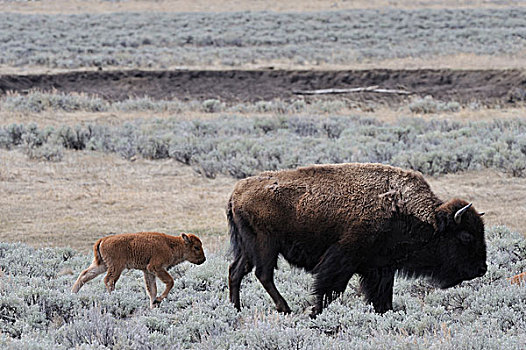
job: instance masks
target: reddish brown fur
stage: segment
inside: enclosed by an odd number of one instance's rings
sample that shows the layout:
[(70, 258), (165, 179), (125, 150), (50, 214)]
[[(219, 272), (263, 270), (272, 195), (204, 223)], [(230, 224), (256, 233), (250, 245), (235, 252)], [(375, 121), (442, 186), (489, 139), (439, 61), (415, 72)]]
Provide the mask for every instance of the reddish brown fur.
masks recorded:
[[(108, 291), (112, 292), (118, 279), (124, 269), (137, 269), (143, 271), (147, 291), (150, 297), (150, 306), (153, 307), (161, 302), (168, 294), (174, 283), (172, 276), (166, 270), (184, 261), (188, 261), (195, 264), (201, 264), (206, 260), (200, 239), (196, 235), (183, 233), (180, 237), (154, 232), (142, 232), (140, 233), (128, 233), (105, 237), (98, 240), (93, 246), (94, 259), (91, 265), (80, 274), (76, 282), (72, 288), (72, 292), (77, 293), (86, 282), (107, 271), (104, 282)], [(166, 286), (164, 291), (158, 298), (155, 279), (157, 276)]]
[(522, 284), (526, 285), (526, 272), (524, 272), (522, 273), (509, 278), (508, 279), (512, 285), (513, 284), (522, 285)]

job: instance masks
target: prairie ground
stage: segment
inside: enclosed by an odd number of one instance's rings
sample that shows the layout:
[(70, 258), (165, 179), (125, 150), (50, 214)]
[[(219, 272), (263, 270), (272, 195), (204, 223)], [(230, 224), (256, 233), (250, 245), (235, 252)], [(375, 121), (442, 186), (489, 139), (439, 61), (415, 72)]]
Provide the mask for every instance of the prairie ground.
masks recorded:
[[(505, 279), (525, 270), (526, 198), (526, 30), (524, 1), (478, 0), (356, 0), (265, 1), (261, 0), (171, 1), (42, 0), (38, 1), (0, 0), (0, 251), (0, 347), (8, 349), (133, 348), (267, 349), (348, 348), (524, 349), (526, 323), (525, 290)], [(315, 321), (307, 317), (313, 276), (280, 261), (275, 283), (294, 310), (291, 315), (276, 314), (268, 294), (252, 274), (243, 281), (241, 313), (235, 311), (228, 299), (228, 239), (225, 205), (241, 171), (207, 174), (202, 164), (244, 167), (289, 166), (295, 162), (271, 162), (292, 152), (301, 166), (304, 153), (350, 154), (366, 161), (383, 161), (402, 148), (414, 166), (429, 174), (451, 169), (458, 172), (425, 177), (442, 200), (457, 197), (473, 202), (477, 210), (485, 212), (488, 272), (484, 276), (447, 290), (434, 289), (425, 281), (396, 278), (393, 311), (377, 315), (359, 294), (358, 279), (353, 277), (345, 294), (332, 303)], [(92, 243), (105, 234), (142, 231), (193, 232), (202, 237), (208, 260), (203, 266), (184, 264), (173, 269), (175, 287), (159, 309), (149, 310), (141, 274), (135, 271), (125, 273), (113, 294), (106, 293), (99, 277), (76, 295), (69, 292), (76, 275), (90, 263)], [(316, 97), (297, 96), (293, 90), (372, 86), (412, 91), (410, 96), (363, 93)], [(170, 152), (174, 144), (195, 158), (189, 167)], [(76, 151), (74, 142), (94, 130), (99, 138)], [(282, 80), (251, 80), (251, 76), (280, 76)], [(58, 161), (37, 160), (47, 156)]]
[[(49, 126), (57, 127), (67, 125), (72, 127), (76, 125), (101, 124), (115, 126), (138, 120), (160, 120), (174, 118), (173, 112), (159, 112), (153, 113), (141, 111), (117, 112), (118, 111), (95, 112), (80, 111), (76, 112), (68, 112), (51, 110), (38, 113), (30, 112), (11, 112), (0, 109), (0, 118), (5, 125), (20, 123), (26, 125), (33, 123), (42, 127)], [(484, 108), (477, 110), (462, 109), (455, 114), (454, 120), (461, 122), (502, 120), (521, 119), (526, 113), (526, 109), (522, 107), (510, 107), (499, 109)], [(407, 103), (394, 109), (387, 106), (365, 106), (364, 110), (360, 112), (360, 106), (349, 108), (344, 107), (337, 112), (342, 115), (350, 114), (373, 118), (380, 121), (393, 122), (403, 116), (412, 116)], [(221, 113), (209, 113), (198, 111), (177, 115), (180, 120), (207, 120), (221, 118)], [(451, 113), (439, 112), (440, 113), (418, 115), (417, 117), (426, 120), (451, 120)], [(271, 113), (257, 112), (245, 117), (252, 118), (270, 117)]]
[(525, 6), (524, 2), (517, 0), (504, 2), (497, 0), (464, 0), (460, 1), (448, 0), (441, 1), (429, 0), (416, 1), (412, 0), (374, 0), (370, 1), (362, 0), (355, 1), (337, 0), (317, 0), (276, 2), (261, 0), (217, 0), (212, 2), (204, 0), (191, 1), (179, 0), (172, 0), (148, 1), (144, 0), (118, 1), (75, 0), (71, 1), (65, 0), (47, 0), (35, 2), (13, 1), (8, 0), (1, 3), (3, 11), (10, 12), (55, 14), (60, 13), (106, 13), (127, 11), (132, 12), (226, 12), (249, 11), (267, 11), (286, 12), (297, 11), (301, 12), (310, 11), (330, 11), (346, 9), (373, 9), (396, 8), (407, 9), (430, 8), (489, 8), (515, 6)]
[[(175, 234), (186, 230), (201, 234), (208, 249), (214, 252), (228, 240), (224, 209), (229, 195), (236, 180), (230, 177), (219, 176), (214, 179), (205, 178), (190, 168), (172, 160), (158, 161), (139, 159), (131, 162), (114, 155), (69, 151), (60, 163), (33, 161), (21, 152), (0, 150), (0, 157), (3, 161), (0, 170), (0, 240), (10, 242), (23, 242), (37, 247), (50, 246), (68, 246), (87, 252), (97, 238), (112, 233), (158, 230)], [(526, 179), (511, 177), (496, 171), (487, 170), (427, 178), (435, 192), (443, 199), (459, 197), (473, 202), (477, 209), (485, 212), (486, 225), (503, 225), (522, 233), (526, 224)]]

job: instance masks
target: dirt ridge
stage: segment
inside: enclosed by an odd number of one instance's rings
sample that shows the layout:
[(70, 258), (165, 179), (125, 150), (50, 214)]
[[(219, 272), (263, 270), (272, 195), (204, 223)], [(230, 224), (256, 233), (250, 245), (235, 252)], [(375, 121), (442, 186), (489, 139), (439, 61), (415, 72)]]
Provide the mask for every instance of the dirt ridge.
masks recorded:
[(522, 70), (463, 70), (441, 69), (397, 70), (384, 69), (362, 70), (285, 70), (263, 69), (261, 70), (172, 70), (158, 71), (136, 70), (92, 71), (80, 71), (52, 74), (0, 75), (0, 96), (9, 92), (26, 93), (31, 90), (85, 93), (98, 96), (110, 101), (119, 101), (135, 97), (149, 97), (155, 100), (169, 99), (196, 100), (217, 99), (229, 103), (281, 99), (285, 100), (298, 98), (294, 91), (336, 88), (350, 88), (374, 86), (387, 89), (401, 89), (413, 92), (412, 96), (366, 92), (346, 94), (347, 98), (395, 105), (414, 96), (423, 96), (430, 95), (439, 100), (448, 101), (456, 101), (462, 104), (478, 101), (484, 105), (513, 104), (526, 100), (526, 73)]

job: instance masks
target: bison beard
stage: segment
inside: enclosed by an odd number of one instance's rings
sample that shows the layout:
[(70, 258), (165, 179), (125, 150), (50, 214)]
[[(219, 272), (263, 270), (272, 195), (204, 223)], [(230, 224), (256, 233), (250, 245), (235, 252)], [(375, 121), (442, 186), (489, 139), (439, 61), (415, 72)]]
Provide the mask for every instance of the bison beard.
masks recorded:
[(344, 164), (308, 167), (278, 172), (268, 172), (238, 182), (228, 203), (227, 216), (234, 260), (229, 269), (230, 301), (240, 310), (240, 287), (242, 279), (255, 267), (256, 276), (273, 300), (278, 311), (289, 313), (290, 308), (275, 286), (273, 276), (280, 253), (291, 264), (314, 274), (315, 280), (313, 291), (315, 302), (311, 316), (316, 316), (335, 298), (343, 292), (354, 273), (360, 276), (360, 285), (367, 301), (373, 304), (376, 312), (382, 313), (392, 309), (394, 277), (397, 272), (410, 277), (428, 277), (441, 288), (447, 288), (484, 274), (486, 270), (486, 251), (484, 237), (484, 226), (479, 214), (467, 202), (456, 199), (444, 203), (435, 196), (421, 175), (417, 173), (379, 164)]

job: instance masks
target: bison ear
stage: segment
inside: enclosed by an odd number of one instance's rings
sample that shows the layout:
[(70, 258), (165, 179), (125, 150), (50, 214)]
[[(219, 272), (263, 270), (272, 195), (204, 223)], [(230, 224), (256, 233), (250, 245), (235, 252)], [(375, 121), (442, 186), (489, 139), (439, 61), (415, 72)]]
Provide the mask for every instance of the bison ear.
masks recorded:
[(464, 215), (472, 205), (472, 203), (468, 203), (462, 200), (457, 199), (453, 199), (439, 206), (436, 210), (437, 231), (442, 232), (449, 228), (454, 229), (457, 225), (461, 224)]
[(437, 231), (441, 233), (445, 231), (448, 226), (453, 222), (453, 217), (449, 211), (444, 208), (440, 207), (439, 206), (436, 213)]
[(192, 243), (190, 239), (186, 233), (182, 233), (181, 236), (186, 244), (190, 244)]

